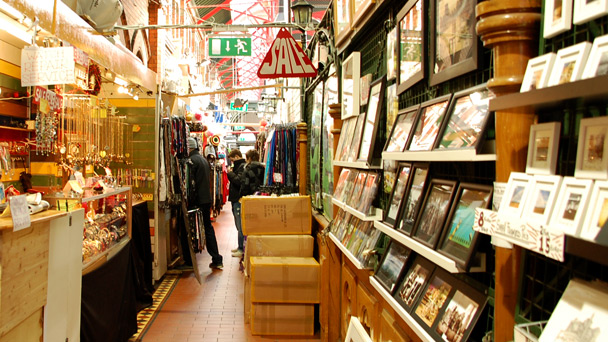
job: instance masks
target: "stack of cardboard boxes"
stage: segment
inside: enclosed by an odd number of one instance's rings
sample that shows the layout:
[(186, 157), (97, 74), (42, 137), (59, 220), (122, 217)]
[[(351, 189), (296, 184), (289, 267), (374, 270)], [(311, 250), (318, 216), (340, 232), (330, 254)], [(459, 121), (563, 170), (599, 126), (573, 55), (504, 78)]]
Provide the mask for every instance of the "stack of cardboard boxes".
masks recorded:
[(244, 297), (245, 323), (251, 323), (251, 330), (254, 335), (313, 335), (315, 316), (314, 304), (320, 303), (320, 267), (317, 261), (313, 258), (314, 240), (311, 234), (312, 220), (309, 196), (271, 197), (251, 197), (241, 198), (243, 231), (247, 238), (245, 253), (245, 278)]

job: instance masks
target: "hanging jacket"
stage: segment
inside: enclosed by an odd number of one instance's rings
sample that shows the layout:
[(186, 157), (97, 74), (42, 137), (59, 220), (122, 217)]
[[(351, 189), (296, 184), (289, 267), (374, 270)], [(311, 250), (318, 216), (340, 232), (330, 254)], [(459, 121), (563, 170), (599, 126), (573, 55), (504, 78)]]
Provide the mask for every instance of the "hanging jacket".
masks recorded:
[(233, 166), (233, 170), (228, 173), (228, 178), (230, 182), (228, 200), (232, 202), (238, 202), (241, 197), (240, 193), (241, 185), (240, 176), (243, 172), (245, 167), (245, 159), (234, 160)]
[(240, 177), (241, 183), (240, 195), (245, 196), (254, 194), (260, 187), (263, 183), (264, 180), (265, 166), (259, 162), (255, 161), (245, 165), (244, 170)]
[(199, 207), (204, 204), (212, 203), (212, 199), (210, 191), (210, 167), (207, 161), (200, 153), (198, 149), (194, 149), (189, 155), (190, 173), (190, 180), (193, 189), (189, 204), (192, 207)]

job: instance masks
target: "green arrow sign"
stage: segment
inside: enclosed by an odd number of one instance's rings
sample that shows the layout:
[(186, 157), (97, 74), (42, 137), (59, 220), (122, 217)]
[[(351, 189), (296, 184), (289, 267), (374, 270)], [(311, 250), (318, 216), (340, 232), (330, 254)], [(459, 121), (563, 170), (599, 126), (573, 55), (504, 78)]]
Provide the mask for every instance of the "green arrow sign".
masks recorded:
[(208, 39), (209, 57), (230, 57), (251, 56), (251, 37), (241, 37), (237, 38), (231, 37), (212, 37)]
[(247, 103), (245, 104), (241, 107), (234, 107), (234, 102), (231, 102), (230, 105), (230, 110), (239, 111), (244, 111), (244, 112), (248, 111), (248, 105)]

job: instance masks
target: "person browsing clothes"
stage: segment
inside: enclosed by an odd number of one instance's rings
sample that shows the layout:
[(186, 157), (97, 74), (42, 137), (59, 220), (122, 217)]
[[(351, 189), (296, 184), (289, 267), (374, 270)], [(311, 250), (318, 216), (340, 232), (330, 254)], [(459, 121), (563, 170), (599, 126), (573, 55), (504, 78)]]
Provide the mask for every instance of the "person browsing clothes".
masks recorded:
[(240, 178), (241, 182), (240, 187), (241, 185), (240, 194), (242, 198), (242, 196), (253, 195), (261, 187), (264, 181), (265, 166), (259, 162), (259, 153), (255, 150), (250, 150), (246, 152), (246, 164)]
[(233, 164), (232, 169), (227, 175), (230, 182), (229, 189), (229, 196), (228, 198), (231, 203), (233, 216), (238, 234), (238, 247), (232, 250), (232, 257), (241, 257), (244, 253), (244, 237), (242, 232), (241, 217), (241, 203), (239, 202), (241, 197), (240, 190), (241, 190), (240, 175), (243, 173), (246, 161), (242, 156), (241, 152), (237, 149), (232, 149), (228, 155), (228, 157)]

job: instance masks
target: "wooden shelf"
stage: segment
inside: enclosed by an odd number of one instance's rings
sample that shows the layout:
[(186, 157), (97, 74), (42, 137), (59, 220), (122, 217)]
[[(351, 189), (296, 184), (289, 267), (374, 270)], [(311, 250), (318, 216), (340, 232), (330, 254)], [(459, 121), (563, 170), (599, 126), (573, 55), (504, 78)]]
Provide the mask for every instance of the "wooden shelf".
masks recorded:
[(357, 162), (337, 161), (333, 161), (333, 166), (361, 169), (374, 170), (378, 170), (383, 168), (379, 165), (375, 165), (371, 166), (369, 165), (365, 162)]
[(596, 242), (586, 240), (579, 238), (566, 235), (565, 248), (566, 253), (584, 258), (603, 265), (608, 267), (608, 246), (603, 245)]
[(337, 206), (363, 221), (373, 221), (382, 219), (382, 210), (373, 207), (374, 211), (374, 215), (369, 216), (348, 205), (347, 204), (336, 199), (332, 197), (332, 203)]
[[(411, 249), (418, 254), (426, 258), (435, 264), (451, 273), (464, 273), (467, 271), (458, 267), (455, 261), (447, 257), (409, 237), (388, 226), (380, 221), (374, 221), (374, 226), (384, 233), (405, 246)], [(470, 272), (485, 272), (485, 265), (481, 265), (480, 267), (471, 267)], [(485, 261), (485, 258), (481, 259)]]
[(403, 307), (395, 300), (373, 276), (370, 276), (370, 283), (374, 288), (386, 301), (394, 310), (405, 322), (419, 338), (423, 341), (436, 341), (428, 333), (409, 313), (405, 311)]
[(34, 132), (35, 130), (19, 128), (15, 127), (5, 126), (0, 125), (0, 129), (9, 130), (17, 131), (28, 132)]
[(491, 100), (489, 110), (494, 111), (512, 109), (520, 107), (531, 106), (535, 109), (552, 108), (560, 107), (564, 102), (581, 100), (585, 102), (601, 101), (605, 102), (608, 92), (606, 85), (608, 82), (608, 75), (601, 76), (545, 88), (537, 89), (522, 93), (516, 93), (497, 97)]
[(342, 252), (354, 265), (357, 269), (364, 270), (369, 269), (362, 266), (359, 260), (343, 245), (342, 244), (338, 238), (330, 232), (328, 235), (330, 238)]
[[(60, 217), (65, 216), (69, 213), (55, 210), (48, 210), (44, 211), (31, 215), (30, 218), (32, 224), (39, 223), (50, 220)], [(13, 224), (12, 219), (9, 215), (9, 217), (0, 218), (0, 230), (13, 230)]]
[(442, 162), (471, 162), (496, 161), (495, 146), (495, 140), (491, 140), (484, 143), (480, 152), (479, 153), (473, 149), (447, 150), (419, 151), (389, 152), (382, 152), (382, 160), (415, 161), (424, 161), (433, 162), (437, 161)]

